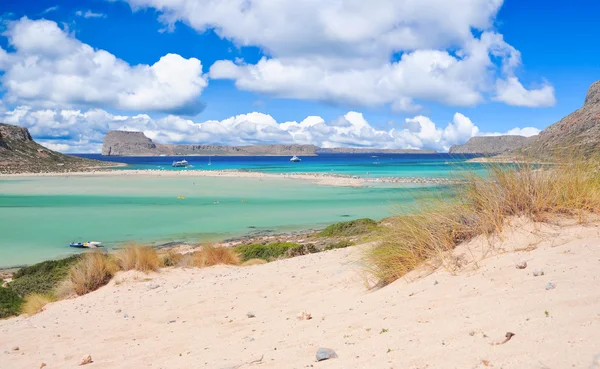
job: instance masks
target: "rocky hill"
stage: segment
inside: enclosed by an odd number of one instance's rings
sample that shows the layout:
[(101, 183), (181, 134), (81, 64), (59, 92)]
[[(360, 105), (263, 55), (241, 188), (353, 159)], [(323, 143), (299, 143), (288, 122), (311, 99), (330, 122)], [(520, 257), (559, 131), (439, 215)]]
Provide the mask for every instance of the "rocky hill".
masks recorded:
[(509, 135), (505, 135), (503, 136), (481, 136), (473, 137), (466, 142), (465, 144), (452, 146), (449, 151), (450, 154), (471, 154), (492, 155), (496, 155), (520, 149), (531, 139), (523, 136)]
[(431, 150), (407, 149), (387, 149), (365, 148), (319, 148), (316, 153), (345, 153), (349, 154), (364, 153), (379, 154), (377, 153), (386, 154), (433, 154), (438, 152)]
[(285, 145), (281, 144), (267, 145), (237, 146), (202, 145), (190, 145), (184, 144), (174, 145), (155, 143), (142, 132), (116, 131), (109, 131), (105, 137), (102, 151), (102, 155), (123, 156), (156, 156), (160, 155), (183, 156), (189, 155), (240, 156), (313, 156), (319, 153), (435, 153), (435, 151), (407, 150), (365, 149), (345, 148), (323, 149), (313, 145)]
[(523, 150), (524, 153), (539, 158), (552, 159), (552, 155), (571, 154), (580, 154), (586, 156), (600, 153), (600, 81), (596, 81), (589, 89), (583, 107), (564, 118), (558, 122), (546, 128), (537, 136), (531, 140)]
[(23, 173), (64, 172), (88, 170), (92, 167), (100, 167), (114, 164), (71, 156), (59, 153), (48, 149), (36, 143), (32, 138), (27, 128), (1, 123), (0, 124), (0, 174)]

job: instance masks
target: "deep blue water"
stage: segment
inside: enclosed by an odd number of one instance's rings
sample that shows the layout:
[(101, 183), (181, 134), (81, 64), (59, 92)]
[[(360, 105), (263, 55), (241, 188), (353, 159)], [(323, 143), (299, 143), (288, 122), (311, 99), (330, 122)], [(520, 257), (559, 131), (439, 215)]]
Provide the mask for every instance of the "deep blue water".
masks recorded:
[[(238, 169), (271, 173), (293, 173), (304, 172), (331, 173), (372, 177), (394, 176), (405, 177), (446, 177), (459, 167), (465, 169), (477, 170), (481, 168), (481, 164), (475, 163), (466, 163), (465, 160), (474, 156), (457, 156), (441, 154), (321, 154), (317, 156), (309, 156), (301, 157), (302, 161), (298, 163), (292, 163), (289, 156), (154, 156), (133, 157), (105, 156), (98, 154), (74, 154), (81, 157), (129, 164), (125, 169), (201, 170), (211, 170)], [(172, 161), (186, 159), (194, 168), (172, 168)]]

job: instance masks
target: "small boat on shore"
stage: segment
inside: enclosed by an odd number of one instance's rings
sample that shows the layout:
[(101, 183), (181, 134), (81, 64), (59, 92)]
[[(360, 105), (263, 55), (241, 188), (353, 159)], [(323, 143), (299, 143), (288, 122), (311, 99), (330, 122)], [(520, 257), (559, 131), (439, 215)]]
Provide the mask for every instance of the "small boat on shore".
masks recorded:
[(186, 160), (183, 160), (179, 161), (174, 161), (172, 164), (173, 167), (186, 167), (188, 166), (188, 162)]
[(94, 248), (101, 247), (102, 245), (102, 243), (97, 241), (91, 241), (87, 242), (73, 242), (69, 244), (70, 247), (77, 248)]
[(300, 162), (301, 160), (301, 159), (294, 155), (290, 160), (290, 162)]

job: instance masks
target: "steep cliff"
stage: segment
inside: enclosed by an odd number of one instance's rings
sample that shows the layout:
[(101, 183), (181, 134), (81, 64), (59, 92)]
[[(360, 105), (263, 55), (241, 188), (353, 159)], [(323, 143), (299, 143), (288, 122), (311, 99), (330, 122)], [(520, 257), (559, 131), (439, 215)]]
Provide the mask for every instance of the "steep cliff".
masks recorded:
[(109, 163), (81, 158), (62, 154), (48, 149), (36, 143), (32, 138), (29, 132), (26, 128), (0, 123), (0, 173), (4, 174), (13, 173), (67, 172), (72, 171), (86, 170), (92, 167), (106, 166), (110, 165)]
[(282, 144), (264, 145), (236, 146), (202, 145), (191, 145), (187, 144), (173, 145), (155, 143), (141, 132), (115, 131), (109, 131), (105, 137), (102, 151), (102, 155), (125, 156), (147, 156), (170, 155), (180, 156), (191, 155), (238, 156), (290, 156), (294, 155), (303, 156), (313, 156), (319, 153), (413, 153), (434, 153), (434, 151), (408, 150), (361, 149), (348, 148), (322, 149), (313, 145)]
[(554, 124), (545, 129), (529, 143), (523, 150), (525, 153), (535, 157), (550, 159), (555, 155), (568, 154), (580, 154), (586, 156), (600, 153), (600, 81), (596, 81), (589, 89), (582, 108), (576, 111)]
[(517, 150), (523, 147), (530, 139), (524, 136), (508, 135), (503, 136), (481, 136), (473, 137), (466, 142), (465, 144), (452, 146), (449, 151), (450, 154), (471, 154), (492, 155), (496, 155), (507, 152)]

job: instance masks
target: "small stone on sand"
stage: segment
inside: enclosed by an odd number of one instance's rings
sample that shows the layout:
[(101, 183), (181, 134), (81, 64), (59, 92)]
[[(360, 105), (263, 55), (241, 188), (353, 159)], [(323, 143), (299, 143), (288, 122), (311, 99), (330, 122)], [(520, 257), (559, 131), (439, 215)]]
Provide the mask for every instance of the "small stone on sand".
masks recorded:
[(316, 354), (316, 360), (318, 361), (322, 361), (327, 360), (332, 358), (336, 358), (338, 357), (335, 351), (331, 349), (325, 348), (319, 348)]
[(91, 355), (87, 355), (81, 359), (80, 366), (89, 364), (93, 362)]
[(527, 268), (527, 263), (526, 261), (522, 261), (518, 263), (517, 262), (516, 267), (518, 269), (523, 269)]

